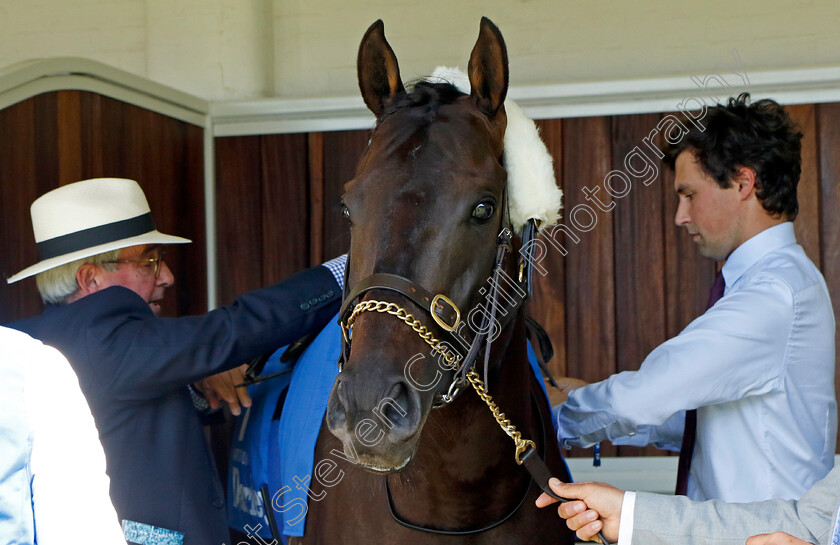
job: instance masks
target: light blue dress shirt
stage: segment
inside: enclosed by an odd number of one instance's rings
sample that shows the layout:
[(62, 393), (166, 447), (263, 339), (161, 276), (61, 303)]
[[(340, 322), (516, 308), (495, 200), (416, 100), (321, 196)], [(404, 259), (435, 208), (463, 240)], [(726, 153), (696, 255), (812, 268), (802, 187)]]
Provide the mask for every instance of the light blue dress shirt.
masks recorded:
[(679, 451), (686, 409), (697, 409), (697, 438), (688, 484), (688, 496), (694, 500), (721, 499), (731, 502), (748, 502), (774, 498), (797, 499), (833, 467), (837, 422), (834, 382), (834, 315), (823, 277), (795, 240), (792, 222), (787, 222), (765, 230), (735, 249), (722, 269), (726, 286), (724, 297), (680, 333), (651, 352), (636, 372), (624, 372), (572, 392), (566, 402), (553, 410), (561, 446), (588, 446), (606, 439), (621, 445), (653, 445)]

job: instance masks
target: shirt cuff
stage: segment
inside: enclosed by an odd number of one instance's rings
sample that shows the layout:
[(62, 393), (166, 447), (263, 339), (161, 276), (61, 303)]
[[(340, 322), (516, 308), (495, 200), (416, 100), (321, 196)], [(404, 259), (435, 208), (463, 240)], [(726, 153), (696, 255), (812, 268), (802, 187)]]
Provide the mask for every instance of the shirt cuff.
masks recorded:
[(208, 402), (204, 396), (191, 384), (187, 384), (191, 399), (193, 405), (196, 410), (201, 413), (205, 413), (209, 411), (210, 407)]
[(347, 259), (347, 253), (321, 264), (325, 267), (332, 273), (340, 289), (344, 290), (344, 275)]
[(616, 545), (632, 545), (632, 536), (634, 528), (633, 524), (635, 504), (636, 493), (631, 491), (626, 491), (624, 495), (619, 525), (618, 541)]

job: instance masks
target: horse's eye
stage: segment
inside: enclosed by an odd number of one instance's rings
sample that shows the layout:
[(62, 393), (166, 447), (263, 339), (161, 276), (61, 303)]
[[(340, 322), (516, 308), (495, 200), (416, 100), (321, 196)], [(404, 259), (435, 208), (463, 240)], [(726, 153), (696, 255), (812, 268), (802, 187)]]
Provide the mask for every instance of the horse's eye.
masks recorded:
[(342, 211), (342, 215), (345, 219), (349, 221), (350, 219), (350, 213), (349, 209), (345, 206), (343, 206)]
[(472, 214), (472, 218), (483, 222), (489, 220), (492, 216), (494, 212), (495, 208), (493, 203), (489, 202), (481, 202), (474, 207)]

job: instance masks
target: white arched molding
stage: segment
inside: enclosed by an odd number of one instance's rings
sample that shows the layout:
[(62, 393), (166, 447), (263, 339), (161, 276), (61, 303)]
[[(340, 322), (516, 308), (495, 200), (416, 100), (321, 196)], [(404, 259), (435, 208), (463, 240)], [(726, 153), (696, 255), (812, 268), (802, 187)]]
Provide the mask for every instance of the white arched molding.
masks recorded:
[(212, 119), (209, 115), (209, 103), (205, 100), (93, 60), (69, 57), (32, 60), (16, 64), (0, 70), (0, 110), (43, 93), (64, 90), (74, 90), (89, 91), (204, 128), (204, 177), (207, 278), (207, 295), (208, 307), (212, 309), (217, 305), (216, 289), (215, 198)]
[(69, 57), (25, 61), (0, 70), (0, 109), (43, 93), (61, 90), (81, 90), (94, 92), (106, 96), (198, 126), (205, 127), (210, 106), (207, 101), (166, 86), (93, 60)]

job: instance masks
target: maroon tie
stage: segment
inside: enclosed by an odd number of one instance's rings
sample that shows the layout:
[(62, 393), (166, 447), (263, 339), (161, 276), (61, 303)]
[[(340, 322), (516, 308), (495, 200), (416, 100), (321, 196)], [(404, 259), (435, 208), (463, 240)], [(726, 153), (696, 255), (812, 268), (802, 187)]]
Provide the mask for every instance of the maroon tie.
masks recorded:
[[(696, 438), (696, 409), (686, 410), (685, 425), (678, 465), (677, 481), (675, 495), (686, 495), (690, 466)], [(718, 271), (715, 277), (714, 282), (710, 291), (707, 305), (707, 309), (712, 307), (723, 295), (725, 287), (725, 283), (722, 274)]]

